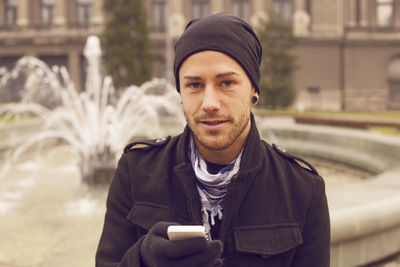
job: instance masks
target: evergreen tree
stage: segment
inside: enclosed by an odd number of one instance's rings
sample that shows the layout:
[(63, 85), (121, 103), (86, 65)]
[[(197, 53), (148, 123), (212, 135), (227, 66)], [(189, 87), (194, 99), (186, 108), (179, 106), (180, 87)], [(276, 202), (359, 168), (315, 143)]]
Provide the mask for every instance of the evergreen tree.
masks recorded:
[(274, 109), (279, 108), (285, 108), (291, 105), (295, 99), (296, 95), (292, 82), (292, 74), (295, 69), (295, 57), (292, 53), (292, 49), (297, 45), (297, 41), (293, 34), (290, 22), (284, 20), (277, 16), (273, 16), (258, 29), (258, 34), (263, 47), (263, 53), (261, 71), (261, 81), (260, 86), (261, 93), (260, 104), (262, 106)]
[(103, 5), (107, 20), (102, 40), (106, 56), (106, 71), (112, 76), (115, 87), (120, 88), (134, 84), (139, 85), (151, 78), (152, 68), (152, 57), (150, 47), (150, 41), (148, 35), (147, 19), (144, 4), (142, 0), (104, 0)]

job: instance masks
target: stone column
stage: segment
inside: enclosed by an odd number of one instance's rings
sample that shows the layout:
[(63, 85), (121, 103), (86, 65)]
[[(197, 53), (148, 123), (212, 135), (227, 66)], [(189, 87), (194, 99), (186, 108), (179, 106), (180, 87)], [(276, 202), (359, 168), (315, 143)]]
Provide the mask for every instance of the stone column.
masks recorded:
[(399, 27), (400, 25), (400, 0), (394, 0), (393, 18), (393, 24), (395, 27)]
[(267, 13), (271, 12), (271, 11), (273, 8), (273, 0), (265, 0), (264, 5)]
[(169, 2), (169, 9), (172, 15), (173, 14), (178, 13), (183, 15), (184, 13), (184, 1), (182, 0), (170, 0), (166, 2)]
[(305, 37), (309, 36), (310, 30), (309, 32), (310, 22), (310, 17), (305, 10), (301, 9), (299, 9), (294, 12), (293, 17), (293, 31), (295, 36), (301, 37)]
[(185, 25), (186, 21), (184, 15), (184, 4), (183, 0), (169, 0), (169, 16), (167, 16), (168, 20), (168, 32), (169, 36), (173, 38), (177, 38), (183, 32)]
[(250, 20), (250, 24), (256, 29), (260, 27), (263, 23), (269, 19), (268, 14), (268, 1), (260, 0), (251, 0), (251, 6), (252, 12)]
[(301, 37), (305, 37), (309, 35), (310, 20), (310, 15), (306, 13), (305, 0), (295, 0), (294, 3), (293, 24), (293, 31), (296, 36)]
[(253, 14), (257, 12), (257, 11), (261, 11), (266, 12), (266, 7), (265, 2), (267, 1), (263, 0), (251, 0), (251, 5), (253, 13)]
[(368, 0), (360, 0), (360, 26), (363, 27), (367, 27), (369, 23), (368, 22)]
[(306, 9), (305, 5), (305, 3), (306, 5), (305, 0), (295, 0), (294, 3), (294, 11), (299, 10), (304, 10)]
[(70, 0), (66, 2), (67, 17), (67, 21), (70, 22), (76, 23), (77, 21), (77, 8), (76, 1), (70, 1)]
[(82, 90), (81, 85), (81, 75), (80, 54), (78, 51), (72, 50), (74, 51), (69, 51), (68, 56), (68, 72), (69, 70), (71, 80), (74, 82), (75, 87), (77, 91), (81, 91)]
[(165, 72), (165, 76), (168, 80), (172, 82), (174, 81), (173, 76), (173, 72), (172, 67), (173, 63), (173, 45), (177, 39), (183, 32), (186, 24), (186, 20), (184, 14), (184, 0), (168, 0), (167, 3), (167, 25), (165, 55), (165, 65), (166, 63)]
[(55, 25), (59, 25), (61, 26), (66, 24), (66, 5), (65, 0), (57, 0), (55, 1), (54, 12), (54, 23)]
[(376, 0), (367, 0), (368, 2), (368, 25), (370, 25), (372, 27), (376, 27), (377, 25), (377, 9)]
[(4, 16), (5, 12), (4, 5), (4, 1), (0, 1), (0, 14), (3, 14), (3, 16), (0, 16), (0, 25), (4, 25), (5, 23), (5, 18)]
[(37, 51), (33, 51), (31, 50), (29, 51), (28, 51), (23, 55), (28, 56), (38, 58), (38, 56), (39, 56)]
[(221, 12), (225, 11), (224, 6), (224, 1), (218, 0), (210, 0), (210, 10), (211, 14), (214, 13)]
[(347, 8), (345, 6), (345, 10), (347, 9), (346, 24), (346, 26), (353, 27), (357, 26), (356, 25), (356, 0), (350, 0), (346, 1)]
[(31, 12), (30, 21), (37, 23), (35, 22), (41, 22), (41, 13), (40, 0), (31, 0), (29, 1), (30, 3)]
[(345, 20), (344, 16), (343, 11), (345, 8), (345, 2), (349, 0), (338, 0), (337, 3), (337, 11), (336, 16), (337, 14), (336, 29), (337, 29), (336, 32), (337, 36), (342, 36), (344, 35), (345, 25)]
[(93, 0), (92, 4), (92, 8), (93, 12), (92, 13), (91, 22), (94, 24), (103, 24), (104, 20), (103, 5), (103, 1), (101, 0)]
[(17, 17), (18, 15), (17, 21), (17, 25), (20, 26), (27, 26), (29, 23), (29, 0), (20, 0), (18, 1), (17, 12)]

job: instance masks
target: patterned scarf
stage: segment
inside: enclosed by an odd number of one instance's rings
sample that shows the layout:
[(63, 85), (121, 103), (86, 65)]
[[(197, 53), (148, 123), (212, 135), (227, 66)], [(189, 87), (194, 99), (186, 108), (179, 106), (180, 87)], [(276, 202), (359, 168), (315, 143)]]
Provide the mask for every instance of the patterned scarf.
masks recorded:
[[(209, 220), (211, 220), (211, 225), (215, 224), (214, 216), (218, 216), (219, 220), (222, 220), (223, 201), (227, 191), (230, 182), (232, 178), (239, 170), (242, 153), (243, 149), (235, 160), (225, 166), (216, 174), (210, 174), (207, 169), (207, 162), (201, 157), (194, 144), (193, 137), (190, 140), (190, 155), (192, 166), (198, 181), (197, 188), (201, 199), (202, 209), (203, 225), (205, 226), (208, 237), (210, 240), (210, 224)], [(209, 214), (211, 215), (209, 219)]]

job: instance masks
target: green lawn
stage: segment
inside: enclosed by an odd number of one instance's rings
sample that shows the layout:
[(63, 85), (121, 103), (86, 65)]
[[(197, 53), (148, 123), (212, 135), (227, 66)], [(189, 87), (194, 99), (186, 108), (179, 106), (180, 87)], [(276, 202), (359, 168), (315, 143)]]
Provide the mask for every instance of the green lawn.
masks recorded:
[(398, 128), (392, 127), (371, 127), (370, 126), (369, 131), (374, 132), (379, 132), (381, 133), (393, 135), (400, 136), (400, 131), (396, 129)]
[(19, 120), (32, 118), (31, 116), (21, 115), (9, 115), (11, 116), (0, 115), (0, 123), (4, 123), (2, 122), (8, 123), (13, 122)]

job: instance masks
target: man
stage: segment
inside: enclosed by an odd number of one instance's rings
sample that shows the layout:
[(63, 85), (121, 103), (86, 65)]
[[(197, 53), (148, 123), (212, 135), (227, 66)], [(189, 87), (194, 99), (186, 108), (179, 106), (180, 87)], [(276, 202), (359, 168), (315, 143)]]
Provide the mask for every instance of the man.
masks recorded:
[[(312, 167), (308, 170), (297, 163), (298, 158), (288, 155), (261, 140), (251, 113), (251, 107), (257, 103), (260, 92), (259, 85), (260, 77), (261, 45), (255, 33), (247, 23), (236, 17), (220, 13), (191, 21), (176, 44), (174, 68), (177, 89), (181, 98), (187, 126), (181, 135), (163, 140), (134, 143), (126, 147), (110, 187), (104, 226), (96, 257), (97, 266), (291, 266), (323, 267), (329, 265), (330, 224), (323, 180)], [(191, 238), (179, 241), (167, 239), (167, 227), (172, 224), (191, 225), (204, 225), (212, 242), (202, 238)]]

